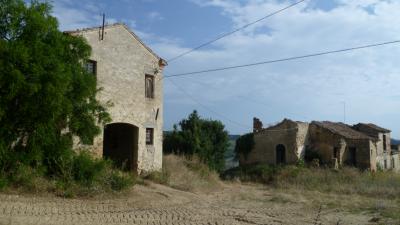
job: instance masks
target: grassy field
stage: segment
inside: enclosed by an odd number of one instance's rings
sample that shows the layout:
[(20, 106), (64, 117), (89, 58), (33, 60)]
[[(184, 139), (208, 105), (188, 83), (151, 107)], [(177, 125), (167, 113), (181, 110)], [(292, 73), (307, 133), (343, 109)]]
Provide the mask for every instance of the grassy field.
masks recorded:
[[(384, 218), (390, 218), (400, 223), (400, 174), (391, 172), (362, 172), (355, 168), (344, 168), (339, 170), (335, 170), (327, 168), (310, 168), (294, 166), (278, 167), (273, 167), (262, 165), (230, 169), (222, 176), (228, 179), (239, 180), (246, 183), (261, 183), (275, 190), (279, 193), (288, 193), (312, 200), (316, 204), (325, 205), (332, 208), (343, 208), (352, 212), (364, 212), (375, 213)], [(280, 199), (280, 201), (290, 201), (290, 199)]]

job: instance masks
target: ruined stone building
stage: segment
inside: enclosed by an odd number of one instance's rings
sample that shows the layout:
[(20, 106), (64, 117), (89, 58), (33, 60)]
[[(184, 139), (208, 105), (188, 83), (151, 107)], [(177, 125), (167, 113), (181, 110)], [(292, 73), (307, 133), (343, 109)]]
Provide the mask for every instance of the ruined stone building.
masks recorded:
[(400, 144), (395, 144), (391, 145), (391, 152), (392, 156), (391, 157), (392, 163), (392, 167), (398, 172), (400, 172)]
[(379, 169), (389, 169), (400, 170), (399, 155), (398, 151), (392, 151), (390, 143), (391, 137), (391, 131), (372, 124), (359, 124), (352, 126), (343, 123), (324, 121), (314, 121), (310, 123), (303, 122), (286, 119), (276, 125), (266, 128), (262, 128), (262, 124), (260, 120), (255, 117), (254, 122), (253, 138), (255, 143), (253, 149), (246, 155), (241, 155), (239, 160), (241, 165), (256, 164), (268, 164), (272, 165), (283, 164), (294, 164), (301, 160), (309, 160), (314, 158), (318, 159), (320, 163), (334, 167), (345, 166), (353, 166), (363, 169), (369, 169), (373, 171)]
[(82, 36), (88, 42), (92, 49), (90, 61), (86, 63), (87, 70), (97, 78), (97, 86), (102, 89), (96, 97), (103, 103), (111, 102), (112, 106), (108, 109), (112, 117), (112, 122), (104, 127), (101, 135), (95, 139), (92, 148), (96, 154), (107, 156), (120, 164), (124, 164), (129, 169), (140, 172), (162, 169), (163, 102), (163, 85), (162, 74), (166, 61), (159, 57), (148, 47), (124, 24), (105, 25), (104, 29), (98, 27), (74, 31), (65, 33)]

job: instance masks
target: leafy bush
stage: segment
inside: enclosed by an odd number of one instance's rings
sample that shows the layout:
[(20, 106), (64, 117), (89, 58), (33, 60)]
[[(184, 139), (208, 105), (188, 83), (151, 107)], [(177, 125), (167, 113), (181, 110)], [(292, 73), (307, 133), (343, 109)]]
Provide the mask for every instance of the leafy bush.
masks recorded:
[(241, 155), (246, 158), (247, 158), (248, 155), (254, 147), (255, 144), (254, 139), (254, 135), (253, 133), (249, 133), (239, 137), (236, 141), (235, 150), (235, 158), (238, 159), (239, 159)]
[(91, 185), (103, 175), (108, 168), (106, 167), (110, 167), (109, 162), (106, 161), (101, 159), (94, 159), (87, 153), (83, 151), (79, 154), (75, 156), (72, 165), (72, 172), (74, 181), (90, 186)]
[(4, 173), (0, 174), (0, 189), (5, 189), (9, 186), (16, 188), (22, 191), (36, 192), (41, 191), (49, 191), (53, 192), (57, 195), (65, 197), (84, 196), (91, 196), (104, 193), (116, 191), (121, 191), (127, 189), (135, 184), (136, 180), (133, 174), (121, 171), (118, 169), (114, 168), (111, 161), (95, 158), (85, 151), (81, 151), (61, 158), (54, 164), (58, 166), (57, 172), (51, 172), (52, 176), (44, 176), (46, 172), (35, 168), (21, 164), (13, 173), (6, 174)]
[(111, 190), (116, 191), (121, 191), (127, 189), (133, 185), (134, 183), (135, 185), (136, 179), (130, 174), (124, 173), (120, 171), (112, 171), (108, 179), (109, 179), (109, 183)]
[[(83, 66), (83, 62), (87, 61), (91, 53), (91, 48), (83, 38), (65, 34), (58, 30), (58, 22), (51, 14), (51, 6), (48, 2), (34, 1), (27, 3), (22, 0), (7, 0), (1, 2), (0, 18), (7, 18), (0, 20), (0, 165), (0, 172), (11, 182), (28, 184), (30, 173), (45, 173), (49, 177), (59, 177), (62, 172), (60, 166), (69, 166), (72, 156), (73, 137), (78, 137), (83, 144), (90, 143), (93, 138), (100, 133), (100, 126), (111, 120), (105, 106), (96, 100), (96, 78), (88, 73)], [(83, 179), (91, 174), (81, 174)]]
[(163, 147), (165, 154), (181, 154), (190, 157), (195, 155), (199, 157), (200, 161), (208, 165), (213, 170), (221, 172), (225, 167), (225, 153), (229, 146), (229, 141), (228, 134), (223, 124), (219, 121), (203, 119), (195, 111), (189, 115), (188, 118), (183, 120), (179, 123), (180, 129), (178, 129), (176, 124), (173, 131), (166, 134), (164, 138)]
[(224, 172), (221, 176), (224, 179), (239, 179), (244, 182), (257, 182), (265, 184), (270, 184), (275, 178), (276, 174), (278, 170), (278, 167), (261, 164), (257, 165), (254, 165), (244, 166), (233, 168)]

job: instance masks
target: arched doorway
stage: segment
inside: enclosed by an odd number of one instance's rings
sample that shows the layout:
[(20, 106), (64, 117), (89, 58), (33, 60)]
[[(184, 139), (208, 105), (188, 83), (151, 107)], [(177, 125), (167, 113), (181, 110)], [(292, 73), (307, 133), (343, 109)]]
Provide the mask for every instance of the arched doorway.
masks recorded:
[(286, 150), (284, 145), (280, 144), (276, 146), (276, 164), (285, 164), (286, 162)]
[(103, 157), (108, 158), (114, 161), (117, 166), (130, 170), (137, 171), (138, 147), (138, 135), (139, 131), (138, 127), (130, 124), (124, 123), (113, 123), (105, 126), (104, 130), (103, 151)]

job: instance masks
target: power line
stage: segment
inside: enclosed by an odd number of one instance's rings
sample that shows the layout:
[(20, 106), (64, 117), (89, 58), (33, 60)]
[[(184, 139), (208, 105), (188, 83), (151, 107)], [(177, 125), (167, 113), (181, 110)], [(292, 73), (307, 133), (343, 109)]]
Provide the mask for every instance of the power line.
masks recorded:
[(221, 39), (231, 35), (239, 31), (257, 23), (268, 18), (280, 13), (303, 2), (306, 0), (301, 0), (299, 1), (294, 3), (290, 5), (279, 10), (269, 14), (257, 20), (247, 24), (229, 32), (222, 35), (216, 38), (202, 44), (198, 46), (180, 54), (166, 61), (169, 63), (188, 54), (213, 43)]
[[(254, 104), (262, 106), (267, 108), (271, 106), (267, 106), (265, 103), (258, 101), (254, 100), (253, 98), (247, 97), (240, 95), (235, 95), (237, 96), (232, 96), (236, 98), (241, 98)], [(185, 77), (185, 79), (190, 79), (191, 83), (195, 83), (205, 87), (207, 88), (211, 88), (218, 91), (222, 91), (221, 90), (220, 88), (210, 87), (210, 85), (209, 85), (191, 77)]]
[(173, 80), (169, 80), (174, 86), (178, 88), (178, 90), (179, 90), (192, 100), (192, 101), (196, 103), (205, 109), (220, 117), (225, 119), (233, 124), (234, 124), (241, 127), (248, 129), (252, 129), (252, 128), (246, 125), (240, 123), (233, 120), (232, 120), (224, 115), (215, 111), (211, 109), (205, 105), (198, 101), (194, 98), (185, 90), (174, 82)]
[(343, 52), (345, 52), (363, 49), (380, 46), (393, 44), (398, 43), (400, 42), (400, 40), (397, 40), (393, 41), (380, 43), (361, 46), (336, 50), (317, 53), (300, 56), (291, 57), (273, 60), (266, 61), (247, 64), (233, 66), (217, 68), (203, 70), (191, 72), (181, 73), (169, 75), (164, 76), (164, 78), (174, 77), (185, 76), (204, 73), (220, 71), (234, 69), (239, 68), (256, 66), (265, 64), (269, 64), (287, 61), (291, 61), (301, 59), (308, 58), (325, 55)]
[[(177, 84), (172, 80), (171, 79), (167, 81), (169, 81), (183, 93), (193, 101), (202, 107), (220, 117), (225, 119), (233, 124), (237, 125), (238, 126), (243, 127), (247, 129), (251, 129), (253, 128), (235, 121), (228, 118), (226, 116), (211, 109), (195, 99), (185, 90)], [(293, 128), (275, 129), (270, 129), (274, 126), (270, 126), (270, 128), (263, 128), (263, 130), (259, 132), (278, 132), (295, 130), (299, 129), (297, 127)]]

